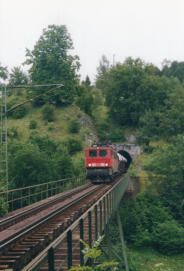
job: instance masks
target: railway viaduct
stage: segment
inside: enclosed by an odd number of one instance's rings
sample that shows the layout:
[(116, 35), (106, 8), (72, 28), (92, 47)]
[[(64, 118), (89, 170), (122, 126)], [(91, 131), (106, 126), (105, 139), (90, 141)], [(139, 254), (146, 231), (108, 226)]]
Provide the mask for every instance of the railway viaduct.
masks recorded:
[[(29, 206), (24, 209), (19, 209), (16, 214), (10, 215), (0, 220), (0, 249), (0, 270), (20, 270), (20, 265), (22, 271), (29, 271), (38, 270), (43, 271), (48, 270), (52, 271), (59, 270), (68, 270), (73, 266), (85, 264), (85, 258), (83, 254), (83, 245), (80, 241), (81, 238), (91, 247), (98, 238), (104, 234), (108, 237), (108, 226), (110, 219), (116, 215), (117, 217), (123, 251), (124, 258), (122, 262), (126, 267), (126, 271), (129, 271), (128, 266), (120, 217), (118, 211), (120, 203), (126, 192), (130, 194), (134, 193), (135, 188), (138, 184), (137, 180), (133, 180), (129, 174), (126, 174), (109, 185), (93, 186), (88, 186), (85, 182), (85, 178), (80, 178), (68, 179), (37, 185), (35, 185), (35, 193), (33, 192), (34, 187), (22, 188), (0, 193), (0, 196), (8, 199), (8, 204), (13, 206), (17, 201), (21, 201), (21, 208), (23, 200), (29, 204), (31, 196), (40, 195), (44, 200)], [(115, 143), (111, 145), (118, 152), (126, 157), (129, 164), (134, 161), (141, 151), (140, 147), (134, 144)], [(16, 227), (18, 230), (17, 234), (13, 232), (13, 236), (6, 236), (4, 232), (8, 226), (10, 229)], [(13, 198), (13, 191), (16, 197), (18, 190), (23, 196), (17, 198)], [(74, 184), (76, 188), (65, 191), (65, 187), (69, 187)], [(109, 247), (109, 251), (113, 252), (112, 243)], [(33, 219), (30, 215), (33, 210)], [(45, 213), (44, 207), (48, 213)], [(25, 193), (27, 188), (28, 194)], [(43, 214), (41, 211), (43, 207)], [(49, 214), (49, 207), (51, 210)], [(12, 226), (10, 221), (12, 219)], [(16, 246), (14, 243), (16, 239)]]

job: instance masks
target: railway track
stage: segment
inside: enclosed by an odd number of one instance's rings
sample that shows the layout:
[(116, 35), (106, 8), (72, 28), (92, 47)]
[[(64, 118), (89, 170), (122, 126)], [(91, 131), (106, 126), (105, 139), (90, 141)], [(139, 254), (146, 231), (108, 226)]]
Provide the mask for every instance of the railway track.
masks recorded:
[[(63, 200), (77, 193), (83, 189), (85, 189), (90, 186), (92, 185), (88, 184), (87, 184), (80, 187), (75, 188), (67, 192), (61, 193), (58, 195), (42, 201), (37, 203), (33, 204), (31, 208), (29, 206), (21, 209), (21, 212), (19, 209), (11, 213), (13, 213), (13, 214), (9, 216), (9, 215), (4, 218), (0, 219), (0, 232), (14, 224), (17, 223), (23, 219), (27, 218), (47, 208), (52, 205), (62, 201)], [(0, 242), (1, 244), (1, 240)]]
[(85, 185), (79, 188), (75, 189), (60, 196), (33, 208), (18, 213), (1, 220), (0, 225), (0, 270), (20, 270), (34, 257), (54, 240), (85, 211), (96, 201), (114, 185), (115, 181), (113, 184), (105, 185)]

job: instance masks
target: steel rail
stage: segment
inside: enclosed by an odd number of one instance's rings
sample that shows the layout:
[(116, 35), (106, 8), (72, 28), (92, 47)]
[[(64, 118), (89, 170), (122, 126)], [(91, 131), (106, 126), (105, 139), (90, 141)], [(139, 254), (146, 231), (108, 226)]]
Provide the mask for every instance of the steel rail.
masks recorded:
[[(91, 187), (92, 185), (91, 184), (87, 185), (83, 185), (82, 189), (78, 187), (79, 188), (74, 188), (73, 191), (69, 192), (62, 192), (66, 194), (59, 196), (58, 196), (55, 198), (43, 203), (38, 206), (32, 207), (28, 209), (21, 212), (22, 213), (17, 213), (4, 219), (0, 220), (0, 231), (6, 228), (7, 230), (8, 225), (11, 226), (14, 222), (18, 222), (21, 218), (25, 218), (24, 219), (44, 209), (50, 205), (52, 205), (62, 200), (79, 192), (81, 192), (87, 188)], [(12, 223), (11, 224), (11, 225), (8, 224)], [(52, 195), (51, 197), (53, 197)], [(48, 197), (47, 199), (49, 199)]]
[[(95, 188), (94, 185), (93, 184), (94, 189), (91, 190), (93, 191), (88, 191), (88, 192), (69, 203), (57, 209), (53, 212), (47, 215), (46, 215), (44, 219), (43, 218), (39, 219), (35, 222), (21, 230), (17, 233), (15, 233), (9, 237), (0, 242), (0, 250), (2, 250), (6, 248), (9, 245), (16, 241), (24, 235), (28, 233), (38, 227), (42, 225), (50, 220), (54, 217), (60, 214), (61, 212), (66, 210), (66, 209), (79, 202), (98, 190), (99, 190), (100, 187), (104, 186), (104, 184), (100, 185), (96, 185)], [(88, 188), (89, 190), (89, 187)]]

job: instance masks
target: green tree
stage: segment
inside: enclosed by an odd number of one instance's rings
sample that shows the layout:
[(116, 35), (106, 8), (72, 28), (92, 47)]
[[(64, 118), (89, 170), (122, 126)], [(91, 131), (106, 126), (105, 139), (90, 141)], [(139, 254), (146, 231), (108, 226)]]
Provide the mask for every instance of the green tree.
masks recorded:
[(120, 124), (131, 126), (136, 126), (139, 122), (139, 118), (144, 115), (145, 111), (150, 109), (153, 110), (159, 110), (159, 107), (163, 105), (168, 93), (171, 91), (171, 87), (169, 79), (165, 77), (160, 77), (156, 75), (156, 70), (153, 65), (144, 63), (141, 59), (137, 59), (127, 58), (123, 64), (118, 64), (114, 67), (107, 73), (105, 78), (104, 85), (106, 100), (106, 104), (108, 105), (110, 117)]
[(70, 155), (72, 155), (82, 150), (82, 141), (79, 139), (73, 137), (69, 137), (65, 140), (64, 144), (67, 148)]
[(8, 77), (8, 71), (7, 67), (2, 66), (0, 62), (0, 90), (4, 88), (5, 86), (4, 79), (5, 81)]
[(38, 147), (34, 144), (28, 143), (13, 143), (9, 145), (10, 156), (9, 154), (9, 175), (11, 186), (16, 188), (21, 187), (27, 186), (40, 183), (51, 180), (52, 176), (52, 166), (46, 154), (40, 152)]
[(68, 124), (68, 131), (71, 133), (78, 133), (80, 129), (80, 124), (78, 120), (79, 119), (73, 118), (75, 119), (71, 119)]
[(31, 120), (29, 124), (29, 129), (36, 129), (37, 127), (37, 122), (35, 120)]
[[(125, 204), (122, 205), (120, 210), (122, 219), (123, 226), (126, 238), (126, 240), (138, 247), (152, 247), (164, 254), (171, 254), (182, 253), (184, 250), (184, 240), (183, 236), (184, 230), (183, 226), (176, 221), (171, 215), (168, 206), (164, 206), (160, 195), (151, 193), (147, 191), (138, 195), (136, 198), (132, 199)], [(113, 237), (113, 241), (117, 240), (116, 232), (114, 232)], [(113, 229), (114, 225), (111, 226)]]
[(164, 104), (160, 107), (156, 107), (155, 110), (147, 110), (144, 115), (140, 117), (139, 122), (139, 129), (137, 133), (137, 140), (139, 144), (144, 144), (148, 146), (151, 140), (157, 140), (163, 138), (167, 140), (171, 140), (171, 137), (175, 136), (179, 133), (180, 134), (184, 132), (183, 121), (184, 123), (184, 89), (179, 82), (179, 80), (174, 79), (170, 80), (170, 84), (172, 88), (171, 92), (167, 94), (167, 98), (164, 100)]
[(159, 180), (157, 186), (159, 190), (162, 187), (166, 188), (167, 186), (171, 186), (178, 183), (183, 182), (184, 178), (184, 163), (183, 165), (184, 157), (184, 139), (183, 135), (179, 135), (173, 139), (171, 143), (166, 146), (160, 146), (154, 150), (148, 161), (145, 165), (145, 169), (149, 172), (158, 177)]
[(38, 146), (38, 147), (41, 152), (45, 153), (50, 157), (52, 157), (54, 153), (55, 155), (56, 150), (60, 143), (55, 141), (52, 139), (47, 135), (39, 135), (38, 132), (33, 132), (30, 134), (29, 141), (30, 143)]
[(15, 106), (22, 103), (22, 100), (23, 99), (15, 97), (17, 98), (14, 98), (9, 101), (8, 100), (7, 107), (9, 111), (8, 114), (8, 118), (9, 116), (15, 119), (19, 119), (24, 117), (27, 114), (28, 110), (28, 105), (25, 105), (27, 104), (18, 107), (13, 110), (11, 110), (10, 109), (14, 107)]
[(152, 153), (149, 160), (145, 163), (144, 168), (149, 174), (153, 181), (154, 186), (160, 196), (160, 200), (162, 201), (165, 206), (169, 207), (171, 213), (173, 217), (183, 224), (184, 219), (183, 206), (183, 199), (184, 187), (183, 183), (184, 179), (184, 167), (183, 163), (184, 157), (184, 139), (183, 135), (179, 135), (173, 139), (167, 146), (157, 147)]
[(30, 142), (38, 147), (40, 152), (43, 156), (44, 157), (46, 157), (49, 164), (50, 170), (51, 168), (50, 175), (50, 180), (54, 180), (59, 179), (68, 178), (73, 176), (73, 164), (67, 148), (60, 142), (55, 141), (48, 136), (48, 135), (44, 136), (40, 136), (37, 132), (33, 132), (30, 136), (29, 142), (30, 140)]
[(176, 254), (180, 253), (184, 251), (184, 229), (180, 224), (173, 220), (171, 221), (166, 221), (162, 223), (158, 223), (156, 227), (154, 227), (153, 235), (153, 239), (154, 245), (156, 248), (157, 249), (163, 253), (168, 254)]
[[(62, 25), (59, 26), (55, 25), (49, 25), (48, 28), (43, 30), (43, 33), (37, 42), (32, 51), (28, 50), (26, 54), (27, 58), (26, 64), (31, 65), (29, 72), (31, 79), (33, 84), (54, 83), (61, 83), (65, 86), (57, 90), (38, 99), (36, 103), (44, 103), (45, 101), (52, 102), (59, 104), (68, 104), (72, 103), (74, 98), (75, 92), (75, 86), (78, 80), (77, 72), (79, 68), (79, 60), (78, 56), (74, 56), (68, 53), (73, 47), (73, 43), (71, 39), (70, 35), (67, 30), (66, 26)], [(45, 89), (36, 89), (32, 90), (39, 94), (45, 92), (46, 88)]]
[[(2, 66), (0, 62), (0, 91), (4, 88), (5, 84), (4, 83), (4, 79), (5, 81), (8, 77), (8, 71), (7, 67)], [(8, 206), (5, 199), (6, 198), (0, 197), (0, 217), (4, 215), (8, 212)], [(6, 189), (1, 181), (0, 179), (0, 181), (1, 191), (6, 190)]]
[(162, 65), (163, 65), (161, 72), (163, 74), (169, 77), (175, 77), (179, 79), (181, 83), (182, 82), (184, 81), (184, 62), (182, 61), (183, 62), (173, 61), (173, 62), (166, 60), (164, 60)]
[(58, 147), (54, 156), (54, 168), (56, 176), (56, 179), (60, 179), (69, 178), (73, 176), (73, 171), (74, 169), (73, 164), (71, 158), (67, 149), (60, 145)]
[(42, 108), (41, 113), (42, 111), (42, 114), (43, 120), (47, 120), (49, 122), (54, 121), (55, 118), (54, 113), (54, 106), (47, 104), (45, 104)]
[(96, 83), (96, 87), (102, 90), (103, 91), (105, 86), (106, 80), (106, 75), (110, 70), (110, 63), (109, 61), (105, 55), (102, 55), (102, 57), (100, 61), (99, 66), (97, 68)]
[[(32, 132), (28, 141), (24, 143), (20, 143), (14, 140), (10, 141), (9, 146), (9, 176), (11, 188), (20, 187), (41, 183), (49, 181), (71, 177), (73, 176), (73, 172), (74, 166), (70, 156), (67, 148), (61, 142), (57, 142), (53, 140), (47, 136), (41, 136), (36, 132)], [(78, 147), (73, 145), (72, 145), (70, 150), (75, 152)], [(80, 142), (74, 140), (76, 145), (80, 143)]]
[(104, 55), (103, 54), (99, 63), (99, 66), (97, 68), (97, 75), (96, 77), (97, 79), (103, 77), (110, 69), (110, 63), (106, 56)]
[(5, 199), (1, 197), (0, 198), (0, 217), (2, 217), (8, 213), (8, 204), (7, 204)]
[(22, 71), (21, 67), (14, 67), (11, 71), (9, 80), (9, 84), (10, 86), (25, 85), (28, 83), (28, 76)]
[(170, 221), (172, 218), (168, 210), (160, 201), (158, 196), (152, 193), (148, 192), (143, 192), (145, 193), (140, 193), (137, 197), (133, 199), (126, 204), (121, 207), (121, 215), (126, 238), (129, 242), (133, 243), (137, 246), (153, 246), (153, 235), (152, 235), (156, 225), (159, 223), (163, 223), (166, 221)]
[(81, 108), (79, 109), (83, 110), (86, 114), (91, 115), (92, 115), (92, 111), (94, 103), (93, 93), (92, 95), (91, 91), (90, 93), (84, 84), (80, 85), (78, 85), (77, 90), (77, 94), (78, 96), (76, 100), (76, 104)]
[(91, 82), (89, 76), (87, 75), (85, 80), (83, 81), (82, 82), (83, 85), (85, 85), (85, 87), (89, 90), (91, 86)]
[(8, 71), (7, 67), (2, 66), (0, 62), (0, 78), (4, 80), (8, 78)]

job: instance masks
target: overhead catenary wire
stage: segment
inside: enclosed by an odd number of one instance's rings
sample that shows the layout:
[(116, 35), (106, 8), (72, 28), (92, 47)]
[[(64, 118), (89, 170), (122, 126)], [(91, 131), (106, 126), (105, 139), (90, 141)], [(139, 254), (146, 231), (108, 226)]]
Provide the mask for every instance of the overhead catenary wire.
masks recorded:
[[(30, 85), (32, 84), (13, 86), (5, 86), (4, 91), (2, 91), (1, 100), (1, 132), (0, 139), (1, 137), (0, 148), (0, 169), (2, 172), (2, 179), (4, 179), (6, 183), (6, 188), (8, 192), (8, 157), (7, 153), (8, 151), (7, 132), (7, 115), (8, 113), (25, 104), (33, 101), (41, 96), (43, 96), (59, 88), (65, 86), (61, 83), (56, 83), (54, 84), (36, 84)], [(55, 87), (42, 93), (34, 97), (23, 102), (13, 106), (9, 109), (7, 111), (7, 88), (26, 88), (45, 87), (50, 87), (53, 86)]]
[[(62, 84), (48, 84), (44, 85), (27, 85), (27, 87), (33, 87), (48, 86), (56, 86), (56, 87), (49, 90), (45, 92), (33, 97), (33, 98), (26, 100), (23, 102), (19, 104), (17, 104), (14, 106), (13, 106), (8, 110), (5, 112), (7, 113), (14, 110), (15, 109), (29, 102), (31, 102), (38, 98), (47, 94), (55, 90), (55, 89), (65, 86)], [(13, 87), (12, 85), (12, 88), (25, 88), (25, 86), (21, 85), (23, 86), (19, 86)]]

